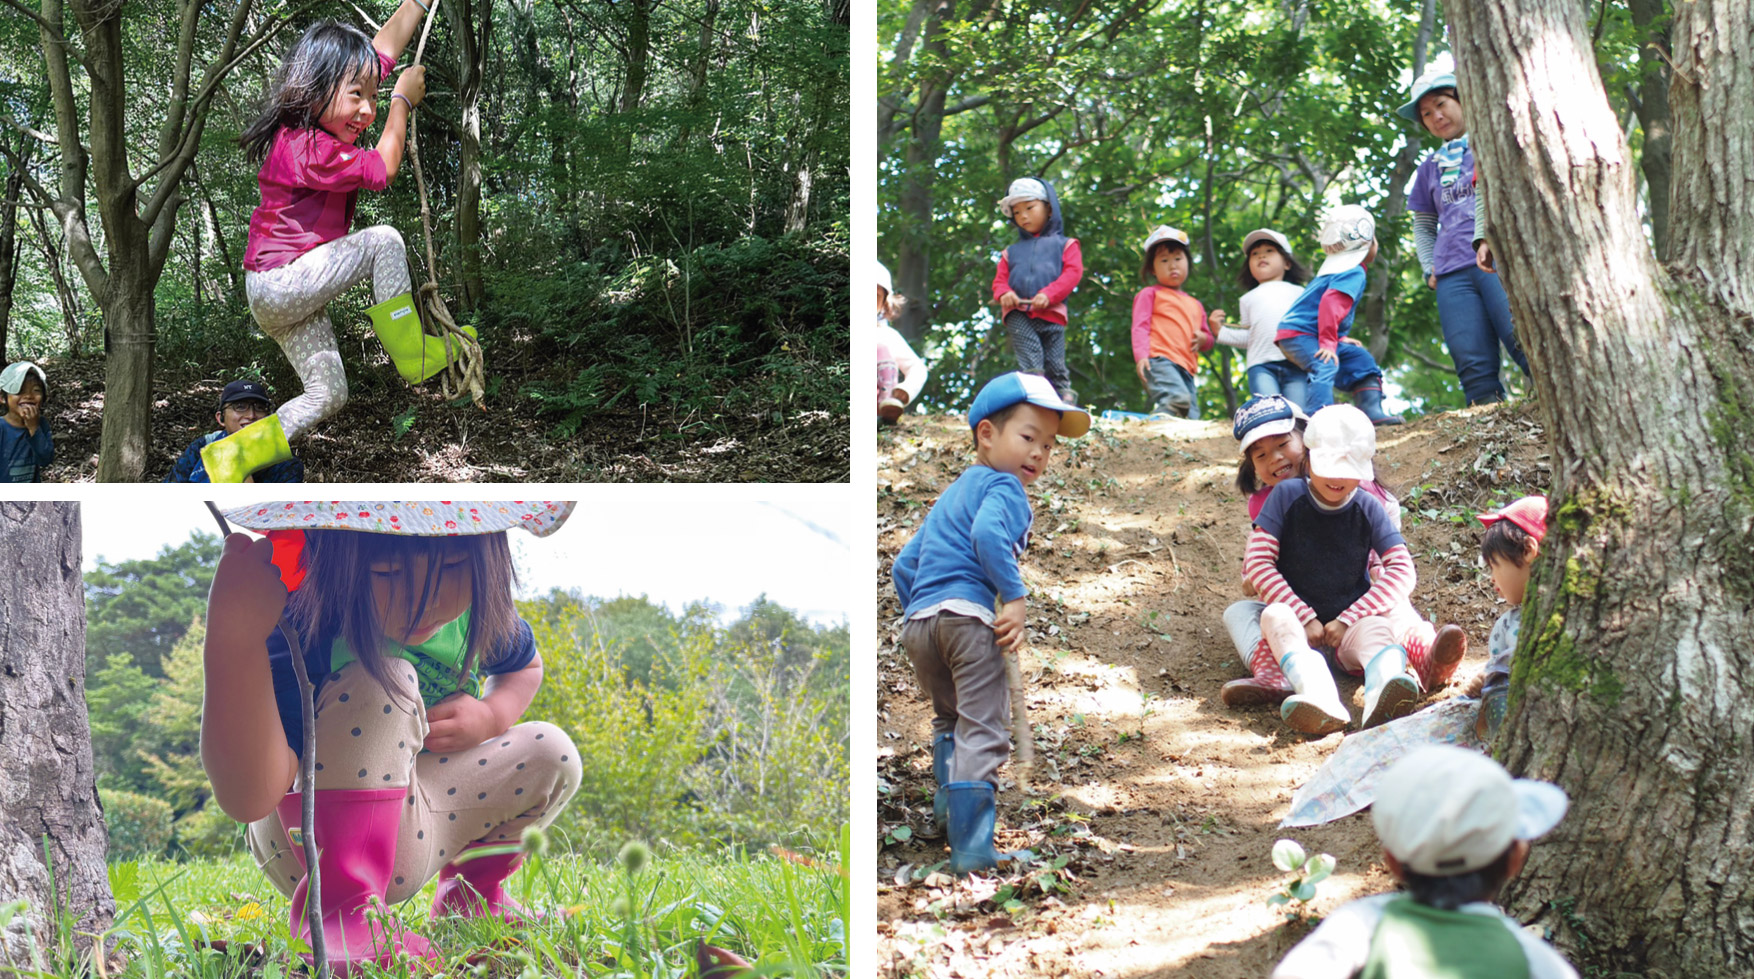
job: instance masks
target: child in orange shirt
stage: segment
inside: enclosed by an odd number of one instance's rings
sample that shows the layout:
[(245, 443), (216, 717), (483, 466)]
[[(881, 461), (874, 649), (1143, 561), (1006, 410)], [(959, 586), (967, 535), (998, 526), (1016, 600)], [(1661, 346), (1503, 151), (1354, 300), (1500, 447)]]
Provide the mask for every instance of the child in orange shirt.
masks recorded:
[(1211, 350), (1216, 340), (1212, 326), (1223, 326), (1223, 312), (1214, 311), (1215, 324), (1209, 322), (1203, 305), (1180, 289), (1189, 274), (1191, 261), (1187, 233), (1166, 225), (1154, 229), (1145, 241), (1142, 278), (1157, 281), (1139, 291), (1134, 300), (1132, 322), (1132, 343), (1138, 377), (1152, 399), (1152, 414), (1166, 413), (1192, 419), (1200, 418), (1195, 375), (1198, 369), (1197, 353)]

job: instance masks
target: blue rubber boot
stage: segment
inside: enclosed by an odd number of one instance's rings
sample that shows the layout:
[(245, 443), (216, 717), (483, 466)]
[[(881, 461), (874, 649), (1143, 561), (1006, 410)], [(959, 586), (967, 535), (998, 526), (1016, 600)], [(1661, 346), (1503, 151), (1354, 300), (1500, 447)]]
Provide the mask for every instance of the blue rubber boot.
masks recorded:
[(950, 782), (950, 764), (954, 749), (954, 733), (946, 732), (935, 736), (932, 743), (933, 773), (936, 784), (934, 795), (934, 825), (940, 837), (947, 831), (948, 796), (946, 788)]
[(1355, 388), (1351, 393), (1356, 407), (1363, 411), (1375, 426), (1391, 426), (1404, 424), (1402, 417), (1386, 414), (1382, 406), (1383, 392), (1380, 386), (1380, 378), (1373, 378), (1365, 382), (1366, 386)]
[(985, 781), (951, 782), (944, 787), (948, 800), (948, 831), (951, 853), (949, 868), (955, 875), (994, 869), (1000, 861), (1013, 858), (1015, 854), (1002, 854), (995, 849), (993, 841), (996, 817), (995, 787)]

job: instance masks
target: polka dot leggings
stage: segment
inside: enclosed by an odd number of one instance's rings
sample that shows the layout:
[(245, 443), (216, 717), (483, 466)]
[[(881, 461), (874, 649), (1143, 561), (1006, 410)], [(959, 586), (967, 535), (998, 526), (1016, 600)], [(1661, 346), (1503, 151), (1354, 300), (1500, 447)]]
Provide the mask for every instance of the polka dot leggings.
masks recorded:
[(314, 248), (290, 263), (264, 272), (247, 272), (245, 283), (250, 309), (262, 331), (281, 346), (303, 385), (303, 393), (279, 406), (278, 414), (289, 441), (339, 410), (347, 400), (347, 384), (333, 329), (325, 310), (328, 301), (370, 276), (376, 303), (411, 291), (405, 246), (401, 234), (392, 227), (381, 225), (367, 228)]
[[(579, 786), (583, 769), (576, 749), (562, 729), (544, 722), (525, 722), (474, 748), (440, 754), (420, 750), (429, 728), (411, 668), (392, 659), (393, 691), (381, 686), (356, 662), (331, 675), (318, 694), (316, 788), (321, 790), (405, 787), (407, 791), (387, 901), (396, 904), (411, 897), (470, 842), (516, 841), (527, 826), (546, 826), (559, 815)], [(282, 893), (290, 897), (303, 872), (276, 812), (248, 826), (248, 842), (259, 866)]]

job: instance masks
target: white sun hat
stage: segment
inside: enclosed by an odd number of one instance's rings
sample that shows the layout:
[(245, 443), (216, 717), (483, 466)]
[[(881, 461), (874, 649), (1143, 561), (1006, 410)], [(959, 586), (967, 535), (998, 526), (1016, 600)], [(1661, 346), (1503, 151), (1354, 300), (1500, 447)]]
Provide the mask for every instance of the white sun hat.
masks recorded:
[(1322, 225), (1319, 240), (1326, 257), (1318, 271), (1317, 275), (1328, 275), (1354, 268), (1363, 262), (1374, 239), (1375, 222), (1371, 214), (1360, 205), (1341, 205), (1328, 213)]
[(876, 283), (878, 287), (883, 289), (887, 295), (894, 292), (891, 273), (881, 261), (876, 263)]
[(221, 511), (229, 522), (253, 531), (335, 529), (409, 536), (452, 536), (485, 534), (520, 528), (542, 538), (557, 530), (576, 506), (574, 501), (277, 501), (234, 507)]
[(1449, 745), (1429, 745), (1415, 749), (1393, 764), (1382, 777), (1372, 811), (1374, 827), (1383, 846), (1411, 871), (1428, 876), (1453, 876), (1480, 870), (1497, 860), (1515, 841), (1536, 839), (1550, 831), (1565, 817), (1569, 799), (1560, 787), (1544, 781), (1512, 778), (1499, 763), (1478, 752)]
[(1374, 478), (1373, 458), (1376, 448), (1376, 433), (1374, 425), (1363, 411), (1351, 405), (1335, 404), (1320, 409), (1311, 416), (1303, 435), (1310, 472), (1316, 476), (1331, 479), (1356, 479), (1364, 482)]
[(1269, 229), (1263, 228), (1250, 232), (1245, 238), (1242, 245), (1242, 250), (1246, 258), (1253, 245), (1263, 240), (1272, 241), (1288, 255), (1294, 254), (1287, 238), (1282, 233)]

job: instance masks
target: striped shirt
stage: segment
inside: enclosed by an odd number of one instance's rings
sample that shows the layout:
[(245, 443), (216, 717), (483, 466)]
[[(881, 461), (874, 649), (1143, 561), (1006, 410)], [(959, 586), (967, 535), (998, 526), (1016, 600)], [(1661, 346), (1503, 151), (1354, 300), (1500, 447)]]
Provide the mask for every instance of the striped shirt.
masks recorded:
[[(1374, 495), (1355, 492), (1338, 508), (1328, 508), (1315, 500), (1305, 479), (1287, 479), (1276, 486), (1256, 519), (1245, 553), (1244, 574), (1263, 602), (1287, 604), (1303, 623), (1339, 621), (1348, 627), (1364, 616), (1384, 614), (1410, 596), (1417, 578), (1410, 552)], [(1382, 558), (1382, 573), (1374, 582), (1368, 574), (1372, 550)]]

